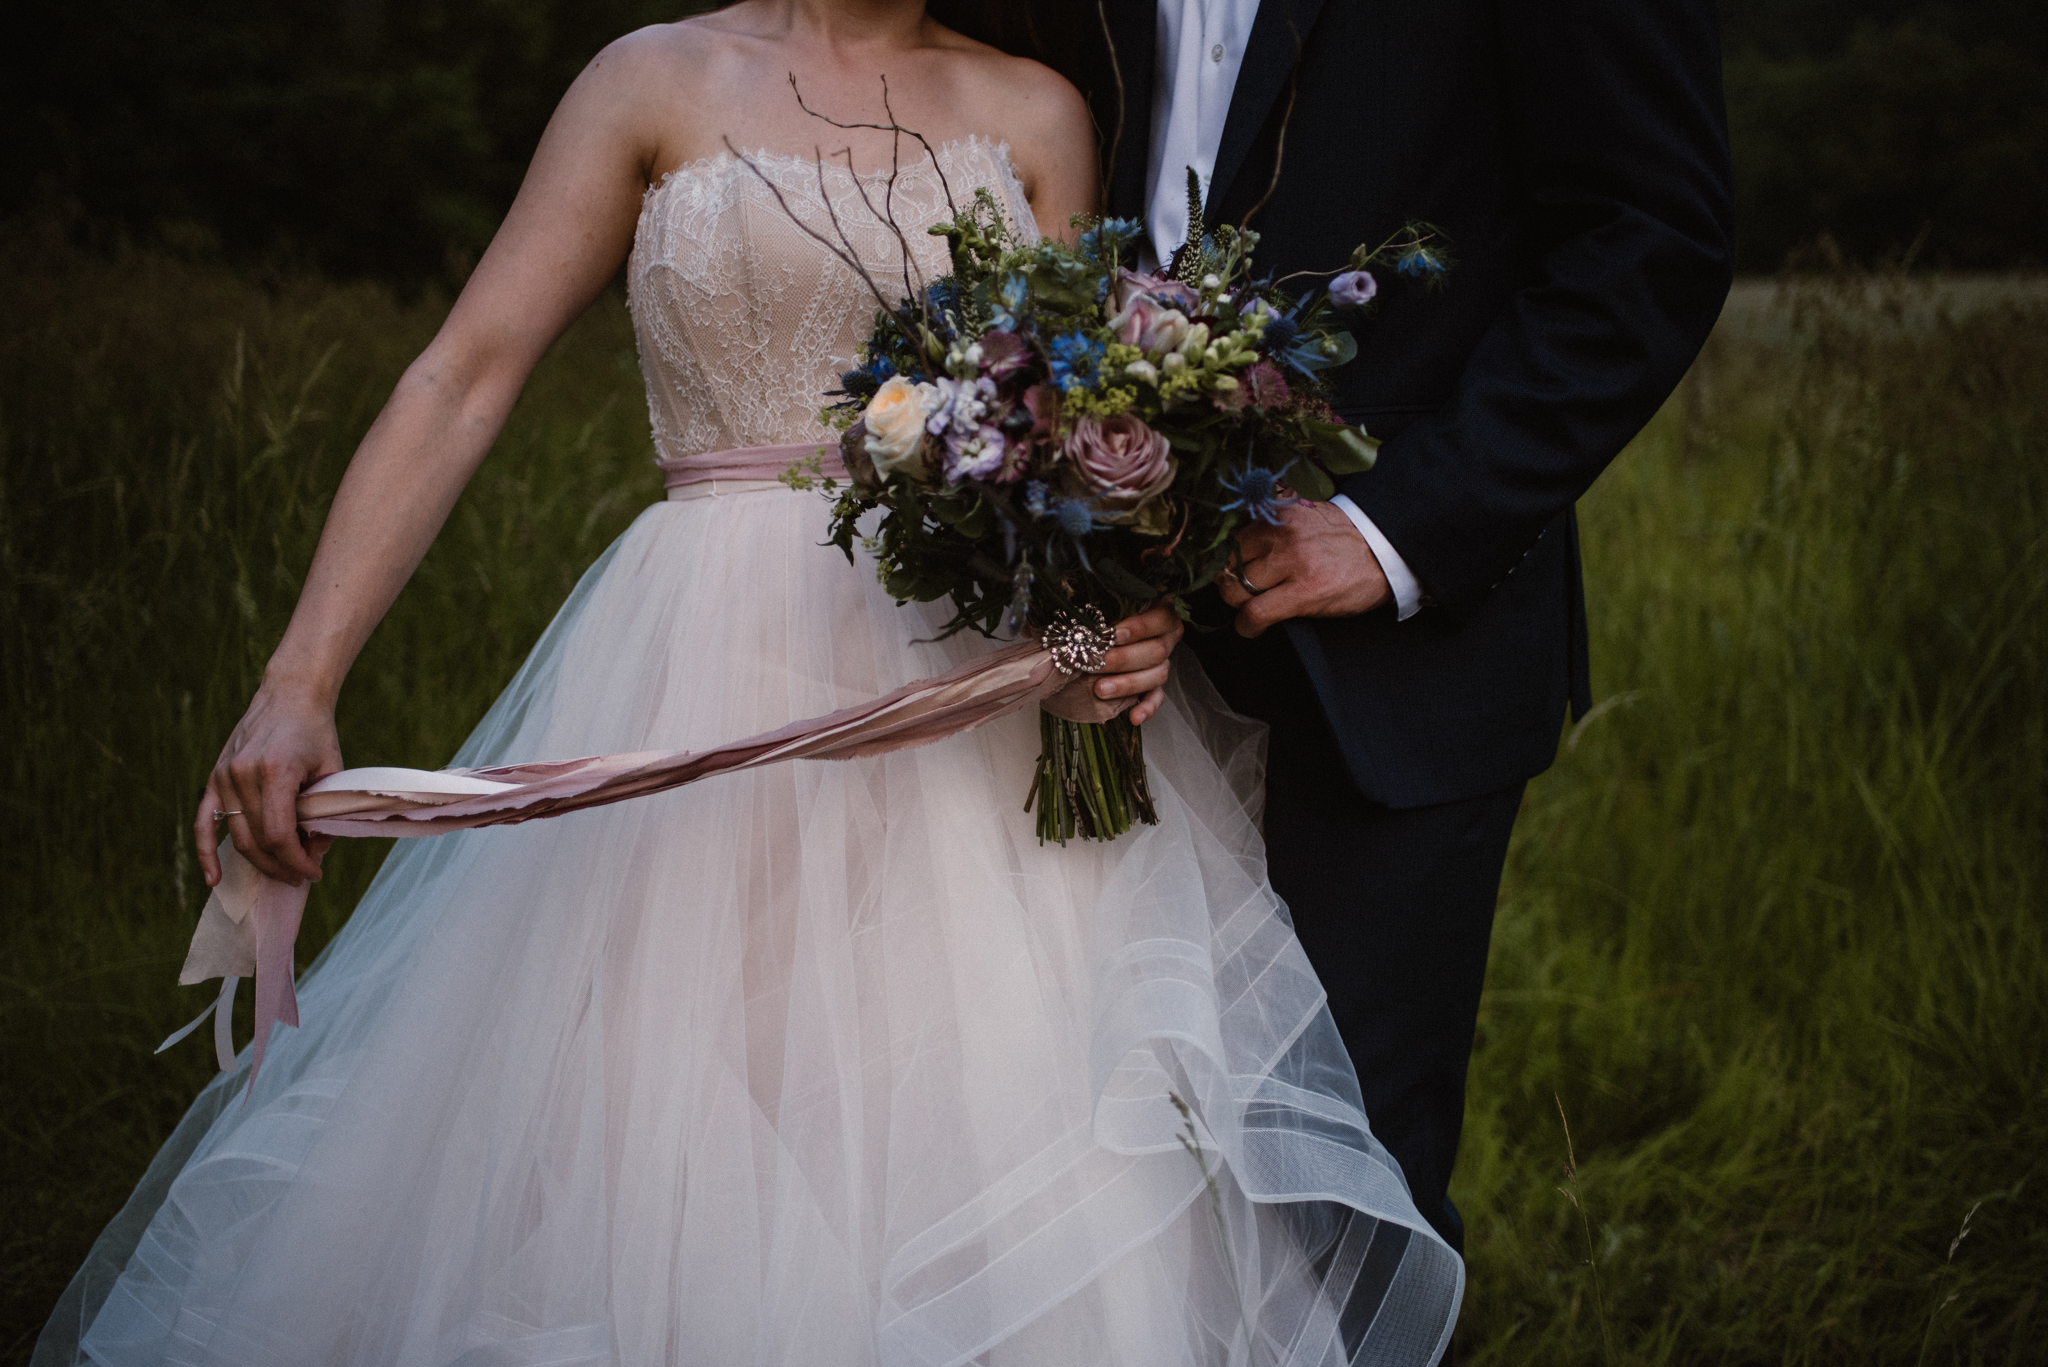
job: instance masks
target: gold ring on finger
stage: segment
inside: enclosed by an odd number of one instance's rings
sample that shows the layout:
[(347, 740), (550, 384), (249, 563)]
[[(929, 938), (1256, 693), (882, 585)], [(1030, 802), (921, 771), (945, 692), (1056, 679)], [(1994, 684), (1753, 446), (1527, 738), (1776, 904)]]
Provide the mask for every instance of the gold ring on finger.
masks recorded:
[(240, 809), (230, 810), (224, 810), (216, 809), (213, 813), (213, 819), (217, 821), (224, 820), (231, 817), (243, 815), (243, 813)]

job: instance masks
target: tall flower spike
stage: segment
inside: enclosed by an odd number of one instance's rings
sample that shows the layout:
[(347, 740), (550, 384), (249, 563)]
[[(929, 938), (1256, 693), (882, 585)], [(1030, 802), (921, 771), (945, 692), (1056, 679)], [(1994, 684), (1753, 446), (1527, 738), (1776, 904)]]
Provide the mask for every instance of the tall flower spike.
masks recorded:
[(1200, 179), (1193, 167), (1187, 167), (1188, 229), (1186, 240), (1175, 254), (1170, 270), (1174, 278), (1193, 289), (1199, 289), (1203, 273), (1203, 243), (1206, 232), (1204, 223)]

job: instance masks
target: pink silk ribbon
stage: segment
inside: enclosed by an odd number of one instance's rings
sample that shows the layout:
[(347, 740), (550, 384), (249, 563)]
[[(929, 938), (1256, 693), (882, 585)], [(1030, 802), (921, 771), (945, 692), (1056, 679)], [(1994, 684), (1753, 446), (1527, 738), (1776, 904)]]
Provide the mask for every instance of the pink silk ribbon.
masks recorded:
[(820, 462), (816, 474), (842, 479), (848, 474), (836, 443), (815, 442), (744, 448), (657, 459), (656, 463), (663, 473), (666, 488), (674, 489), (712, 480), (777, 480), (799, 462), (814, 458)]
[[(920, 746), (972, 729), (1033, 703), (1075, 721), (1106, 722), (1133, 700), (1097, 700), (1089, 676), (1064, 675), (1041, 644), (1025, 640), (871, 701), (700, 752), (653, 751), (484, 768), (431, 771), (379, 767), (341, 771), (309, 785), (297, 799), (299, 826), (323, 835), (420, 837), (549, 817), (668, 790), (719, 774), (795, 759), (855, 759)], [(178, 981), (183, 986), (222, 976), (224, 984), (215, 1004), (159, 1046), (169, 1048), (214, 1014), (217, 1061), (224, 1072), (234, 1068), (228, 1025), (237, 980), (252, 973), (256, 979), (254, 1047), (249, 1087), (252, 1091), (275, 1023), (299, 1024), (291, 955), (309, 888), (270, 880), (224, 839), (219, 847), (223, 876), (204, 908)], [(696, 479), (736, 477), (724, 469)]]

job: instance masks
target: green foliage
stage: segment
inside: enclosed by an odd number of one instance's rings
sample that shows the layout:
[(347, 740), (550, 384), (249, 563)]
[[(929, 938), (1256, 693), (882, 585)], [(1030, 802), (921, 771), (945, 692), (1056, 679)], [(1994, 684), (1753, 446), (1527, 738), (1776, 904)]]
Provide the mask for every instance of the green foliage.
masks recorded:
[[(1509, 859), (1455, 1195), (1471, 1228), (1472, 1280), (1463, 1334), (1471, 1362), (2006, 1363), (2041, 1360), (2038, 1291), (2048, 1283), (2048, 1082), (2044, 940), (2048, 857), (2048, 305), (1994, 307), (1963, 322), (1941, 316), (1939, 288), (1846, 278), (1792, 289), (1779, 311), (1737, 307), (1673, 404), (1595, 488), (1582, 509), (1599, 703), (1532, 791)], [(1578, 1161), (1570, 1176), (1560, 1102)]]
[(275, 0), (261, 5), (228, 0), (13, 0), (0, 20), (0, 49), (10, 54), (0, 89), (0, 214), (55, 196), (76, 204), (91, 221), (148, 233), (169, 222), (210, 235), (240, 260), (280, 251), (335, 272), (413, 283), (462, 277), (495, 231), (554, 106), (579, 71), (607, 42), (641, 26), (707, 7), (705, 0), (520, 0)]
[[(1853, 281), (1733, 313), (1685, 390), (1586, 500), (1583, 517), (1601, 705), (1531, 790), (1504, 890), (1457, 1183), (1474, 1263), (1462, 1335), (1468, 1363), (2016, 1363), (2037, 1359), (2048, 1262), (2043, 896), (2048, 884), (2048, 640), (2039, 628), (2048, 578), (2048, 308), (2010, 308), (1944, 321), (1937, 291)], [(201, 895), (187, 840), (195, 790), (282, 626), (340, 465), (442, 308), (289, 275), (254, 279), (156, 254), (85, 258), (17, 234), (0, 240), (12, 270), (0, 279), (0, 712), (7, 836), (0, 844), (0, 1173), (0, 1361), (22, 1362), (48, 1306), (212, 1066), (203, 1040), (148, 1054), (207, 997), (174, 981)], [(433, 555), (368, 648), (343, 699), (342, 736), (351, 763), (445, 760), (516, 666), (583, 566), (657, 492), (624, 310), (609, 298), (549, 357)], [(309, 958), (349, 911), (384, 847), (344, 840), (313, 897), (302, 947)]]
[(1978, 0), (1965, 4), (1812, 0), (1790, 4), (1747, 0), (1727, 7), (1727, 90), (1736, 178), (1740, 266), (1770, 270), (1817, 234), (1828, 233), (1855, 259), (1876, 260), (1918, 243), (1926, 263), (1959, 267), (1996, 267), (2048, 261), (2048, 187), (2039, 170), (2048, 160), (2048, 9), (2033, 0)]

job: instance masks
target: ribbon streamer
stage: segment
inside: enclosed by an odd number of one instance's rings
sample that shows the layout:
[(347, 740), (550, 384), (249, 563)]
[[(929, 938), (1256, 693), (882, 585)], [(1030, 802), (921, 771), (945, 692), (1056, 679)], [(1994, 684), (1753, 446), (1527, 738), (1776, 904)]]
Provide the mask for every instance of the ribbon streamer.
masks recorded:
[[(921, 746), (985, 724), (1033, 703), (1073, 721), (1101, 723), (1117, 715), (1134, 700), (1096, 699), (1088, 676), (1071, 674), (1041, 643), (1026, 640), (932, 678), (918, 681), (871, 701), (704, 751), (643, 752), (465, 770), (357, 769), (335, 773), (309, 786), (296, 801), (300, 827), (323, 835), (420, 837), (544, 818), (673, 789), (711, 776), (794, 759), (854, 759)], [(292, 953), (309, 888), (269, 879), (224, 839), (219, 848), (223, 876), (204, 907), (178, 982), (186, 986), (219, 976), (226, 980), (216, 1003), (162, 1044), (169, 1049), (214, 1014), (217, 1057), (224, 1072), (234, 1067), (229, 1027), (235, 983), (243, 976), (255, 977), (255, 1032), (249, 1092), (253, 1087), (275, 1024), (299, 1024)]]

